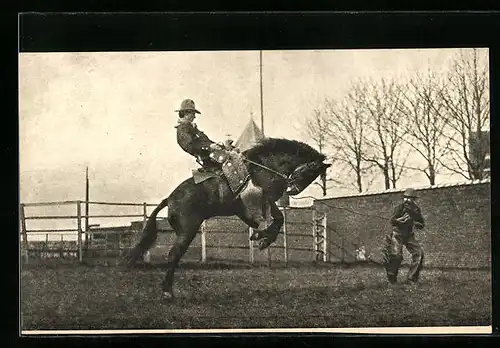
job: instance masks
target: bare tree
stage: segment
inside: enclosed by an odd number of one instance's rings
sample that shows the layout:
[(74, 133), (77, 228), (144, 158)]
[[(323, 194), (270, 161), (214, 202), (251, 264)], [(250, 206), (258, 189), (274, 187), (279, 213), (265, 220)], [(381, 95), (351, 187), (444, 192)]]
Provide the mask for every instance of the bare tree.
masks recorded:
[[(335, 160), (334, 156), (328, 154), (328, 134), (329, 136), (328, 127), (329, 123), (325, 117), (325, 116), (319, 109), (315, 109), (312, 116), (306, 119), (305, 126), (305, 130), (308, 136), (315, 144), (319, 152), (326, 155), (333, 163)], [(328, 177), (326, 171), (319, 178), (315, 183), (317, 185), (322, 189), (323, 196), (326, 196), (328, 187), (327, 186), (327, 182), (332, 181), (336, 181), (332, 178)]]
[(485, 178), (488, 163), (487, 154), (489, 150), (489, 124), (490, 112), (488, 55), (474, 49), (462, 50), (453, 61), (447, 78), (448, 83), (447, 88), (440, 93), (447, 112), (447, 131), (445, 135), (448, 141), (447, 147), (450, 153), (447, 159), (439, 162), (449, 170), (471, 180)]
[(396, 188), (397, 182), (401, 177), (405, 170), (405, 165), (411, 149), (403, 142), (401, 129), (405, 129), (407, 120), (400, 111), (398, 106), (401, 102), (401, 90), (394, 81), (390, 80), (383, 79), (378, 83), (370, 80), (358, 83), (357, 89), (360, 91), (356, 94), (361, 98), (360, 102), (367, 114), (368, 120), (367, 124), (371, 132), (367, 132), (365, 138), (367, 150), (363, 156), (364, 160), (374, 164), (380, 169), (383, 175), (384, 179), (385, 188)]
[(401, 86), (400, 91), (402, 97), (401, 102), (397, 104), (399, 110), (407, 120), (401, 130), (408, 135), (401, 138), (426, 161), (426, 167), (412, 167), (411, 169), (422, 172), (426, 175), (431, 185), (435, 185), (436, 181), (436, 175), (439, 171), (440, 167), (440, 160), (444, 158), (448, 151), (443, 134), (447, 121), (443, 112), (444, 106), (440, 94), (442, 93), (444, 86), (441, 80), (433, 72), (428, 71), (427, 77), (423, 77), (419, 74), (412, 78), (408, 84)]
[(355, 186), (359, 193), (363, 191), (363, 178), (368, 171), (373, 166), (363, 161), (363, 157), (365, 149), (365, 135), (367, 123), (367, 116), (360, 103), (363, 88), (352, 88), (343, 101), (337, 102), (333, 100), (326, 100), (325, 105), (325, 113), (327, 117), (329, 141), (335, 151), (337, 160), (345, 164), (348, 172), (355, 174)]

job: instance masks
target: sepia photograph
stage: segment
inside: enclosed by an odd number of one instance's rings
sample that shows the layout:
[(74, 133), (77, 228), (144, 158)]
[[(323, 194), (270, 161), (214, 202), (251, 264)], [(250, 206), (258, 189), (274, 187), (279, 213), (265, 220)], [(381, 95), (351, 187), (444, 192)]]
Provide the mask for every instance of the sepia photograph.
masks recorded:
[(19, 196), (20, 322), (22, 334), (187, 332), (363, 332), (363, 328), (385, 332), (404, 332), (492, 333), (490, 130), (490, 72), (488, 47), (443, 48), (218, 50), (51, 52), (19, 52)]

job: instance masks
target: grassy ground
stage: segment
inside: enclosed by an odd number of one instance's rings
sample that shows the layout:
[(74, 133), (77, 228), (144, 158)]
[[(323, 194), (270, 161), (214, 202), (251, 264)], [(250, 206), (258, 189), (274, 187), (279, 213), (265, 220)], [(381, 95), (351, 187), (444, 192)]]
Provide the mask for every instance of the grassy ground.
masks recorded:
[(21, 304), (22, 326), (23, 330), (80, 329), (224, 328), (354, 327), (407, 326), (490, 325), (491, 281), (490, 271), (444, 270), (423, 270), (420, 286), (415, 288), (406, 286), (388, 287), (382, 270), (370, 267), (323, 267), (231, 269), (180, 269), (176, 275), (175, 294), (177, 298), (172, 304), (161, 300), (160, 284), (164, 274), (161, 269), (126, 269), (119, 267), (100, 267), (66, 266), (57, 268), (37, 267), (23, 270), (21, 274), (22, 295)]

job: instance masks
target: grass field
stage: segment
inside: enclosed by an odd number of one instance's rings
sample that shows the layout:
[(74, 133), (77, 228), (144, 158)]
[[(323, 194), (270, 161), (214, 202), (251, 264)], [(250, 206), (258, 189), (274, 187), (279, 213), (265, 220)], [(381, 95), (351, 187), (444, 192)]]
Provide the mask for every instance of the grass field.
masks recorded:
[[(186, 267), (177, 271), (174, 292), (176, 300), (171, 303), (162, 301), (160, 287), (164, 272), (160, 269), (128, 269), (117, 267), (64, 266), (56, 268), (36, 267), (24, 269), (21, 273), (21, 314), (23, 330), (104, 329), (265, 328), (288, 328), (417, 326), (491, 325), (491, 271), (463, 270), (423, 270), (420, 287), (401, 286), (388, 287), (381, 268), (328, 266), (314, 267), (200, 269)], [(403, 268), (401, 278), (407, 272)]]

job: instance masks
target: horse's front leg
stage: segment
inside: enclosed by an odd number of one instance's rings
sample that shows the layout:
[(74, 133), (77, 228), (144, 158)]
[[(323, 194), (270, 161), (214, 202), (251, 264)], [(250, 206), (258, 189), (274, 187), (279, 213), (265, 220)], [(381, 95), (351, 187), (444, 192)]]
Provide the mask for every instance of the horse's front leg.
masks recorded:
[(265, 217), (264, 208), (261, 204), (249, 205), (248, 202), (242, 202), (242, 209), (235, 214), (245, 223), (254, 230), (252, 236), (251, 234), (250, 240), (254, 241), (259, 240), (263, 238), (263, 234), (268, 228), (268, 222)]
[(260, 235), (259, 242), (259, 249), (262, 250), (266, 248), (276, 240), (283, 225), (284, 221), (284, 217), (282, 213), (275, 202), (268, 201), (267, 203), (269, 206), (272, 219), (272, 223), (265, 229), (258, 234)]
[[(262, 209), (262, 214), (253, 214), (251, 218), (246, 214), (238, 214), (241, 219), (255, 230), (249, 240), (255, 241), (259, 241), (259, 249), (262, 250), (266, 248), (276, 240), (279, 233), (284, 222), (284, 217), (275, 202), (266, 202), (267, 206)], [(269, 208), (272, 220), (271, 224), (268, 225), (267, 217), (267, 213), (263, 212)]]

